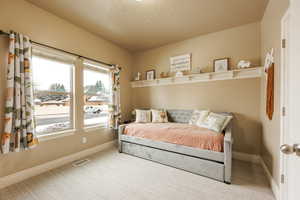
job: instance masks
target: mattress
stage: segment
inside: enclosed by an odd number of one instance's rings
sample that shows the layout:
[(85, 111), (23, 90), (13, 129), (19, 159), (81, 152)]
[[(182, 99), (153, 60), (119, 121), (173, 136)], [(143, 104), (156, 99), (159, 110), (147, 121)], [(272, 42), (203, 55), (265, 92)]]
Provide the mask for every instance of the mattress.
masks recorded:
[(180, 123), (133, 123), (127, 125), (124, 131), (124, 134), (130, 136), (149, 139), (155, 141), (159, 141), (164, 142), (191, 147), (209, 150), (219, 152), (223, 152), (224, 135), (210, 130), (205, 128), (199, 127), (195, 125), (192, 125)]

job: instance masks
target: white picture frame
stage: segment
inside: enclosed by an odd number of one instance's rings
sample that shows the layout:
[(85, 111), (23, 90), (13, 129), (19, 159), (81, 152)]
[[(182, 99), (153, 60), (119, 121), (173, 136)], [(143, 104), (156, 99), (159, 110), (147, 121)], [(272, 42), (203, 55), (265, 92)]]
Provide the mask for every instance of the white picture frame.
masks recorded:
[(222, 58), (220, 59), (215, 59), (214, 62), (214, 72), (225, 72), (229, 70), (229, 58)]
[(178, 56), (170, 57), (170, 70), (171, 72), (186, 71), (190, 71), (191, 69), (191, 54), (186, 54)]
[(146, 71), (146, 80), (154, 80), (155, 78), (155, 70), (150, 70)]

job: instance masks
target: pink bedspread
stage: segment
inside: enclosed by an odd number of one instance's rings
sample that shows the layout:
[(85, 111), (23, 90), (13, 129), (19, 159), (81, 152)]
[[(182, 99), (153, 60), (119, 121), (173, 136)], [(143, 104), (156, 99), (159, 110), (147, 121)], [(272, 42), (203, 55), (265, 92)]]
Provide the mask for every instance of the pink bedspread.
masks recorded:
[(176, 123), (133, 123), (128, 125), (125, 129), (124, 134), (131, 136), (139, 137), (148, 139), (156, 141), (160, 141), (165, 142), (187, 146), (192, 147), (215, 151), (219, 152), (223, 152), (223, 147), (224, 135), (210, 130), (193, 125)]

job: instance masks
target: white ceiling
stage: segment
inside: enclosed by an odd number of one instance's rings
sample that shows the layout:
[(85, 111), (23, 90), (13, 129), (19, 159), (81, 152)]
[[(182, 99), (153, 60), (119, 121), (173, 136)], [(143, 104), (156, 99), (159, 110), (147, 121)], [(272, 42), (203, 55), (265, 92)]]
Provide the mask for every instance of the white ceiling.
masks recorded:
[(144, 0), (140, 3), (135, 0), (26, 0), (33, 4), (67, 20), (122, 47), (132, 51), (136, 51), (143, 50), (182, 40), (199, 35), (217, 31), (261, 20), (268, 1), (269, 0)]

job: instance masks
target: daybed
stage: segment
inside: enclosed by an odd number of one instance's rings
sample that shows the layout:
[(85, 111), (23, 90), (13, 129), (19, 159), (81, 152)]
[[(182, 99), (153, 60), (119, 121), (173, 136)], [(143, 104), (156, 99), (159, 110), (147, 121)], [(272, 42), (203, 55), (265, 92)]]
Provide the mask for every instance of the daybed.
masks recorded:
[[(172, 135), (164, 132), (166, 129), (170, 130), (180, 128), (186, 124), (188, 132), (191, 127), (188, 126), (188, 122), (192, 115), (193, 110), (167, 110), (169, 121), (174, 123), (175, 128), (167, 124), (163, 126), (160, 124), (141, 124), (137, 125), (125, 124), (119, 126), (119, 135), (118, 139), (119, 143), (119, 152), (125, 153), (153, 161), (170, 166), (181, 169), (227, 183), (231, 183), (232, 151), (232, 145), (233, 141), (231, 131), (231, 123), (227, 126), (220, 140), (220, 136), (208, 137), (206, 143), (192, 142), (187, 139), (183, 140), (178, 136), (176, 141), (176, 136), (174, 141), (168, 143)], [(138, 137), (134, 134), (128, 134), (130, 130), (125, 133), (126, 125), (133, 131), (137, 129), (140, 134), (146, 137)], [(154, 135), (155, 131), (161, 131), (160, 133), (164, 134), (160, 139), (155, 139), (159, 134)], [(214, 145), (207, 145), (207, 141), (214, 141)], [(193, 140), (198, 142), (202, 138), (197, 138)], [(141, 126), (146, 127), (145, 131), (141, 130)], [(222, 114), (229, 115), (228, 113), (224, 113)], [(154, 130), (156, 126), (158, 130)], [(172, 132), (176, 134), (176, 130)], [(219, 142), (221, 141), (221, 148)], [(195, 137), (196, 133), (192, 136)], [(185, 140), (188, 143), (184, 143)], [(176, 123), (181, 123), (182, 125)]]

